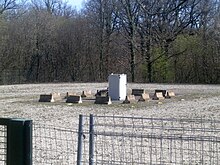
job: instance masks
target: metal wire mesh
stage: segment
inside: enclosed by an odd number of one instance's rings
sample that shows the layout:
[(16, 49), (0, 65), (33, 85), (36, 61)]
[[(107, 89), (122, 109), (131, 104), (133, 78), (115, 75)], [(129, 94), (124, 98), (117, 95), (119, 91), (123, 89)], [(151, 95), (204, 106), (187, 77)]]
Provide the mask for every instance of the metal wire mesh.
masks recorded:
[(6, 165), (7, 161), (6, 163), (7, 153), (7, 126), (4, 125), (0, 125), (0, 164), (2, 165)]
[(77, 148), (77, 131), (73, 131), (75, 130), (71, 128), (65, 128), (59, 127), (52, 125), (40, 124), (34, 123), (33, 126), (33, 164), (36, 165), (71, 165), (76, 164)]
[(217, 165), (220, 164), (220, 122), (214, 120), (192, 119), (166, 119), (144, 118), (127, 117), (107, 116), (94, 116), (94, 149), (94, 164), (111, 165), (111, 164), (118, 165), (135, 165), (133, 164), (145, 165), (149, 164), (154, 165), (160, 164), (161, 165), (169, 164), (182, 165), (186, 164), (197, 165), (213, 164)]

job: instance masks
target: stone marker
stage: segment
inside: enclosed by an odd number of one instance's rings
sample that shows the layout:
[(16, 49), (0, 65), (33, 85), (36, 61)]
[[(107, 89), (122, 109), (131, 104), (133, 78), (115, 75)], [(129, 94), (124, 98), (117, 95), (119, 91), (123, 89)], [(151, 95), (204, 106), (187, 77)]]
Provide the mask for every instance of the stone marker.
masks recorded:
[(132, 89), (132, 95), (137, 96), (141, 96), (144, 92), (145, 94), (145, 90), (143, 89)]
[(135, 96), (133, 95), (128, 95), (128, 100), (131, 102), (135, 102), (136, 100)]
[(127, 95), (126, 97), (122, 104), (130, 104), (130, 100), (129, 102), (128, 97)]
[(53, 98), (52, 94), (44, 94), (40, 95), (40, 97), (39, 102), (55, 102), (54, 98)]
[(155, 90), (155, 94), (158, 93), (162, 93), (163, 97), (167, 96), (166, 95), (166, 90), (157, 90), (159, 89)]
[(89, 91), (84, 91), (82, 92), (81, 97), (92, 97), (92, 93), (90, 89)]
[(40, 95), (39, 103), (40, 102), (53, 102), (62, 100), (60, 93), (53, 93), (49, 94), (44, 94)]
[(77, 94), (74, 92), (67, 92), (66, 95), (65, 99), (66, 97), (66, 99), (70, 96), (75, 96)]
[(96, 104), (105, 104), (109, 105), (112, 104), (111, 98), (108, 96), (96, 96), (95, 103)]
[(82, 103), (82, 97), (81, 96), (71, 95), (70, 97), (69, 95), (66, 101), (66, 103)]
[(102, 97), (108, 96), (108, 89), (103, 89), (105, 90), (97, 90), (97, 94), (96, 92), (95, 96), (104, 96)]
[(143, 93), (142, 95), (143, 99), (148, 100), (150, 99), (150, 97), (148, 93)]
[(157, 92), (159, 93), (155, 93), (152, 99), (153, 100), (161, 100), (165, 99), (162, 93), (163, 92)]
[(171, 91), (168, 91), (167, 94), (171, 97), (175, 97), (175, 93)]
[(138, 102), (142, 102), (150, 99), (150, 98), (149, 94), (145, 93), (143, 93), (139, 99)]
[(55, 93), (52, 93), (53, 98), (55, 101), (59, 101), (62, 100), (61, 94), (59, 93), (53, 92)]
[(84, 91), (82, 91), (81, 97), (87, 97)]
[(175, 96), (175, 93), (173, 92), (168, 92), (167, 90), (165, 98), (171, 99), (170, 98)]
[(145, 100), (142, 95), (141, 95), (139, 99), (138, 98), (138, 102), (145, 102)]

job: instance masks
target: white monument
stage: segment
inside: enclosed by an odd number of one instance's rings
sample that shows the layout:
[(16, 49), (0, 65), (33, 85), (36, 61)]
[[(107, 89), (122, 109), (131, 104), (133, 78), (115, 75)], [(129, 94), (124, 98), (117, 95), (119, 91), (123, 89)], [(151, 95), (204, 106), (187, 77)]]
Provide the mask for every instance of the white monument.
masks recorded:
[(111, 98), (113, 100), (125, 100), (127, 93), (127, 75), (125, 74), (111, 74), (110, 76), (109, 74), (108, 80), (109, 86), (108, 90), (108, 94)]

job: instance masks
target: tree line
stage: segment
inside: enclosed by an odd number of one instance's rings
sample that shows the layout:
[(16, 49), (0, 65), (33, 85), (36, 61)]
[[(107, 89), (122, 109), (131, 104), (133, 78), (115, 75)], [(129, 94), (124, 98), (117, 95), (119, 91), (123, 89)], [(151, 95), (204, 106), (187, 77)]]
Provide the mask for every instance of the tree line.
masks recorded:
[(67, 82), (82, 81), (87, 82), (102, 81), (106, 81), (109, 74), (114, 73), (126, 73), (130, 82), (163, 83), (220, 83), (220, 0), (87, 0), (84, 6), (81, 10), (77, 10), (69, 4), (61, 0), (33, 0), (29, 2), (24, 2), (13, 0), (0, 0), (0, 83), (11, 83), (15, 82), (24, 83), (47, 82)]

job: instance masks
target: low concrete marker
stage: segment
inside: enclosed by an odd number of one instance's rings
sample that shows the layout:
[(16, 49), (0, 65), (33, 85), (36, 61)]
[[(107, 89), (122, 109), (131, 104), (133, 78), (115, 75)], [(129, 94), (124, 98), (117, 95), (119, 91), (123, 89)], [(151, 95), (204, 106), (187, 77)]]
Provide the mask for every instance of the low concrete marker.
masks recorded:
[(132, 89), (132, 94), (130, 95), (139, 96), (141, 96), (144, 92), (145, 94), (145, 90), (143, 89)]
[(143, 99), (148, 100), (150, 99), (150, 97), (148, 93), (143, 93), (142, 95)]
[(157, 93), (162, 93), (163, 97), (167, 96), (166, 95), (166, 90), (162, 90), (156, 89), (155, 91), (155, 95)]
[(54, 98), (53, 98), (52, 94), (44, 94), (40, 95), (40, 97), (39, 102), (55, 102)]
[(168, 95), (171, 97), (175, 97), (176, 96), (174, 92), (172, 91), (168, 91), (167, 94)]
[(81, 97), (87, 97), (84, 91), (82, 91)]
[(97, 90), (97, 94), (96, 92), (95, 96), (100, 96), (104, 97), (108, 96), (108, 89), (104, 89), (102, 90)]
[(171, 99), (170, 98), (175, 96), (175, 94), (176, 93), (167, 91), (166, 94), (165, 98), (167, 99)]
[(128, 95), (128, 100), (131, 102), (136, 102), (136, 99), (134, 95)]
[(62, 100), (61, 94), (56, 92), (52, 93), (51, 93), (53, 97), (53, 98), (55, 101), (59, 101)]
[(75, 96), (77, 94), (74, 92), (67, 92), (65, 97), (66, 99), (70, 96)]
[(60, 93), (53, 93), (49, 94), (44, 94), (40, 95), (39, 103), (40, 102), (53, 102), (62, 100)]
[(150, 98), (149, 94), (145, 93), (143, 93), (139, 99), (138, 102), (143, 102), (150, 99)]
[(153, 100), (161, 100), (165, 99), (162, 93), (163, 92), (157, 92), (159, 93), (155, 93), (152, 99)]
[(66, 101), (66, 103), (82, 103), (82, 97), (81, 96), (71, 95), (70, 97), (69, 95)]
[(138, 102), (145, 102), (145, 100), (142, 95), (141, 95), (139, 99), (138, 98)]
[(130, 100), (129, 102), (128, 97), (127, 95), (126, 97), (122, 104), (130, 104)]
[(107, 96), (96, 96), (95, 103), (96, 104), (105, 104), (109, 105), (112, 104), (111, 97)]
[(89, 91), (82, 91), (81, 97), (92, 97), (92, 93), (90, 89)]

